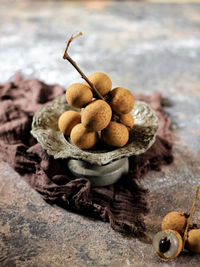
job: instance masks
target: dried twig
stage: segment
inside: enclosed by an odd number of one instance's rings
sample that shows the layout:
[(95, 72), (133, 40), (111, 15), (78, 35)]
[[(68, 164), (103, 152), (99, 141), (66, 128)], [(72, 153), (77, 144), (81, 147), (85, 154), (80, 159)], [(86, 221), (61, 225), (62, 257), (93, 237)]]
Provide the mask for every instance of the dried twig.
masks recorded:
[(83, 79), (87, 82), (92, 89), (97, 95), (100, 99), (104, 100), (104, 98), (96, 88), (94, 85), (87, 77), (83, 72), (78, 66), (74, 60), (69, 56), (68, 51), (69, 46), (72, 41), (81, 35), (82, 35), (82, 32), (80, 32), (75, 36), (71, 36), (67, 43), (63, 57), (63, 59), (65, 59), (69, 61), (75, 68), (80, 74)]
[(190, 224), (191, 218), (193, 214), (197, 203), (198, 197), (198, 195), (200, 191), (200, 186), (198, 186), (196, 192), (195, 197), (193, 202), (192, 207), (189, 213), (189, 216), (187, 220), (187, 224), (184, 232), (183, 241), (183, 250), (184, 248), (187, 237), (188, 229)]

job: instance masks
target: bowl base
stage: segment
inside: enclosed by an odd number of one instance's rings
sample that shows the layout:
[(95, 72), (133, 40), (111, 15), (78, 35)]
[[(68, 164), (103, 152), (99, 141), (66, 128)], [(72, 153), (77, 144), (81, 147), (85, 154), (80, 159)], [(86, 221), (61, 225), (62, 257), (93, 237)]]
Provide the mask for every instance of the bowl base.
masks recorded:
[(68, 162), (68, 167), (71, 173), (76, 177), (84, 177), (89, 179), (91, 183), (92, 186), (104, 186), (113, 184), (118, 181), (121, 177), (127, 173), (128, 173), (129, 167), (129, 162), (127, 157), (117, 160), (116, 160), (106, 165), (100, 166), (91, 164), (87, 162), (81, 160), (73, 159), (69, 159)]

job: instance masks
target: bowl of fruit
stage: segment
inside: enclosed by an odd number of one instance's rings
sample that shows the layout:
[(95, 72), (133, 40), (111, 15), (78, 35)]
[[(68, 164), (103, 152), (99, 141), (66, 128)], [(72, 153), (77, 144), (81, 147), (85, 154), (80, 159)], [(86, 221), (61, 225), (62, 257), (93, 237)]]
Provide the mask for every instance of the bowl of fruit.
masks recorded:
[(85, 83), (74, 83), (68, 87), (65, 94), (60, 96), (49, 105), (43, 107), (34, 115), (32, 125), (31, 133), (38, 141), (46, 151), (50, 155), (56, 159), (60, 158), (68, 160), (67, 166), (71, 171), (74, 176), (90, 178), (92, 185), (107, 185), (117, 181), (124, 173), (128, 172), (128, 157), (141, 154), (148, 150), (154, 144), (158, 127), (158, 120), (154, 110), (147, 103), (140, 101), (135, 101), (132, 92), (122, 87), (112, 88), (112, 80), (104, 73), (100, 72), (94, 73), (86, 77), (73, 60), (69, 56), (66, 49), (64, 57), (72, 63), (84, 79)]

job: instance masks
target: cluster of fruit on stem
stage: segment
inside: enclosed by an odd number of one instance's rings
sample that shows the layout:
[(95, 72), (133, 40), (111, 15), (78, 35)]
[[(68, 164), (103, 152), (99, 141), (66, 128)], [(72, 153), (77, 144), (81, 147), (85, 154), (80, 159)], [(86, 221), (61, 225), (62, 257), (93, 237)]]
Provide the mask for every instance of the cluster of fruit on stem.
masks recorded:
[(113, 147), (122, 147), (129, 141), (129, 130), (134, 126), (134, 119), (130, 113), (134, 106), (134, 98), (131, 92), (125, 88), (119, 87), (112, 89), (112, 80), (105, 74), (100, 72), (94, 73), (87, 77), (72, 58), (68, 55), (68, 49), (70, 44), (74, 39), (83, 33), (80, 33), (74, 37), (72, 36), (69, 40), (66, 47), (63, 58), (70, 62), (80, 74), (85, 81), (84, 83), (75, 83), (68, 87), (66, 94), (66, 101), (72, 106), (81, 109), (81, 115), (77, 112), (72, 110), (64, 112), (59, 118), (58, 125), (59, 129), (66, 135), (70, 136), (72, 142), (81, 149), (90, 149), (96, 144), (99, 138), (99, 132), (101, 132), (101, 140), (107, 145)]
[(155, 235), (153, 241), (153, 245), (159, 258), (165, 261), (172, 259), (178, 256), (182, 250), (186, 249), (194, 253), (200, 253), (200, 231), (195, 224), (191, 224), (191, 218), (195, 209), (196, 204), (198, 199), (198, 195), (200, 190), (200, 186), (198, 186), (196, 192), (195, 198), (191, 209), (189, 213), (180, 213), (176, 211), (173, 211), (169, 213), (163, 218), (161, 226), (162, 230)]

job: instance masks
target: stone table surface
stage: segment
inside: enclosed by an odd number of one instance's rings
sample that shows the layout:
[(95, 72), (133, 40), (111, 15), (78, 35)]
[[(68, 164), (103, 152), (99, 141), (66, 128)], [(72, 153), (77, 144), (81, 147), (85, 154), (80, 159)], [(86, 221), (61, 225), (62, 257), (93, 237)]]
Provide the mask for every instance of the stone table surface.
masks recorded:
[[(172, 119), (172, 127), (175, 145), (173, 150), (175, 158), (173, 164), (163, 167), (161, 172), (150, 171), (142, 180), (142, 184), (150, 190), (149, 198), (150, 212), (145, 219), (149, 234), (152, 235), (159, 231), (162, 218), (166, 213), (173, 210), (181, 211), (188, 211), (191, 206), (196, 187), (200, 184), (200, 26), (200, 4), (165, 4), (125, 1), (80, 2), (76, 1), (0, 1), (0, 83), (7, 81), (16, 71), (20, 71), (28, 77), (36, 77), (48, 83), (58, 83), (66, 87), (73, 83), (81, 80), (78, 74), (69, 63), (61, 59), (67, 38), (76, 31), (81, 31), (85, 34), (73, 43), (70, 52), (87, 74), (97, 71), (102, 71), (108, 74), (112, 79), (114, 86), (122, 86), (129, 89), (134, 93), (150, 94), (159, 90), (168, 101), (165, 109), (170, 115)], [(161, 262), (155, 255), (151, 245), (130, 236), (124, 236), (113, 231), (108, 224), (72, 213), (55, 206), (50, 206), (41, 199), (40, 195), (28, 186), (20, 176), (1, 160), (0, 165), (0, 266), (79, 266), (199, 266), (200, 256), (183, 253), (172, 261), (165, 263)], [(200, 202), (193, 217), (195, 222), (200, 224)]]

